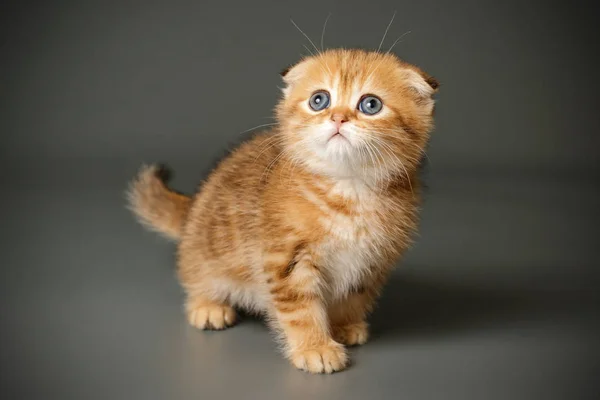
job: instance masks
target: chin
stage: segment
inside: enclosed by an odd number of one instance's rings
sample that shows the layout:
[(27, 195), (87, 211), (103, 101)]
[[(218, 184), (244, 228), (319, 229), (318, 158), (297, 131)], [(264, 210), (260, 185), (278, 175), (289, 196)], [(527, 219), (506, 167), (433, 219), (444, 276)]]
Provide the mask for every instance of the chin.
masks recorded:
[(338, 159), (346, 159), (351, 158), (354, 152), (354, 149), (350, 142), (345, 138), (338, 135), (331, 138), (328, 142), (325, 149), (328, 156)]

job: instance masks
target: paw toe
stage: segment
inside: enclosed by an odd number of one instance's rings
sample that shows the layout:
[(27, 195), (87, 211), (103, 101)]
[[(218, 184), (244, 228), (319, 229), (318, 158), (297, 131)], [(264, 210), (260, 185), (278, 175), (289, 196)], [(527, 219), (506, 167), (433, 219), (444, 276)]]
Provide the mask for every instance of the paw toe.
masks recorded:
[(338, 343), (333, 342), (321, 347), (298, 351), (292, 354), (291, 361), (295, 367), (312, 373), (331, 373), (344, 369), (348, 363), (348, 358), (345, 349)]
[(222, 330), (234, 324), (236, 319), (236, 315), (235, 311), (232, 307), (225, 305), (206, 305), (204, 306), (199, 306), (192, 309), (188, 310), (188, 320), (191, 325), (200, 329), (205, 329)]
[(365, 343), (368, 339), (368, 325), (364, 322), (360, 322), (362, 323), (351, 324), (338, 327), (334, 328), (334, 339), (338, 342), (348, 346), (361, 345)]

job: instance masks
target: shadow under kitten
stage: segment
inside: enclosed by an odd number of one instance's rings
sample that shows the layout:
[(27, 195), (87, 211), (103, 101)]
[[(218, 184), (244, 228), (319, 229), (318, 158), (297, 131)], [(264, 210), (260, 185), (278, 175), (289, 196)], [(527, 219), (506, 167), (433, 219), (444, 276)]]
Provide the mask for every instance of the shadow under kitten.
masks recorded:
[(371, 334), (371, 341), (386, 340), (396, 337), (426, 337), (452, 334), (458, 332), (484, 329), (500, 325), (508, 325), (523, 320), (528, 320), (548, 311), (546, 298), (535, 292), (507, 287), (478, 286), (474, 283), (458, 283), (404, 275), (400, 273), (394, 274), (386, 286), (377, 307), (370, 318)]

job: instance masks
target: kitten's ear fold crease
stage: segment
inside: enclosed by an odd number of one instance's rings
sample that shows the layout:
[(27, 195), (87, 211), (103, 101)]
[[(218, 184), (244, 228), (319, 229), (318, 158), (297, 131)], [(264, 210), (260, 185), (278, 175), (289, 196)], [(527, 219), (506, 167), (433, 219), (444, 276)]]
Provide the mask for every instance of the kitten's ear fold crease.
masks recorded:
[(291, 69), (293, 66), (294, 65), (290, 65), (286, 67), (282, 70), (281, 69), (280, 76), (285, 77)]
[(438, 89), (440, 85), (439, 81), (436, 78), (429, 76), (424, 80), (431, 86), (432, 89), (436, 90)]
[(280, 74), (286, 86), (283, 90), (284, 94), (287, 95), (295, 83), (304, 76), (304, 72), (309, 64), (309, 63), (303, 60), (298, 63), (289, 66), (281, 71)]
[(435, 94), (440, 84), (436, 79), (418, 68), (411, 68), (402, 70), (403, 78), (407, 83), (410, 89), (421, 99), (429, 99)]

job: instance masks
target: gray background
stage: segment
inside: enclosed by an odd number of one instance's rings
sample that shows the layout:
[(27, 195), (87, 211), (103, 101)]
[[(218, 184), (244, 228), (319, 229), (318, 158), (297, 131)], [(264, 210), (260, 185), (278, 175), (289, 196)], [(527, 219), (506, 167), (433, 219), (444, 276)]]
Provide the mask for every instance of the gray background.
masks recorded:
[[(2, 398), (119, 399), (189, 399), (193, 398), (322, 399), (569, 399), (598, 398), (598, 271), (597, 230), (599, 133), (596, 14), (592, 3), (500, 1), (237, 1), (101, 1), (3, 2), (0, 6), (0, 116), (2, 180), (0, 294)], [(441, 80), (436, 128), (429, 151), (428, 188), (420, 238), (387, 288), (373, 319), (373, 340), (353, 353), (353, 367), (333, 376), (313, 376), (294, 370), (277, 352), (268, 332), (260, 322), (247, 317), (231, 331), (202, 333), (187, 326), (181, 311), (182, 295), (173, 274), (173, 245), (139, 227), (123, 206), (123, 190), (141, 162), (166, 161), (176, 172), (173, 185), (191, 193), (219, 155), (247, 129), (267, 122), (279, 93), (279, 70), (298, 59), (307, 43), (289, 21), (290, 16), (318, 43), (324, 18), (331, 12), (325, 45), (376, 48), (394, 10), (399, 11), (384, 46), (411, 29), (394, 52)]]

